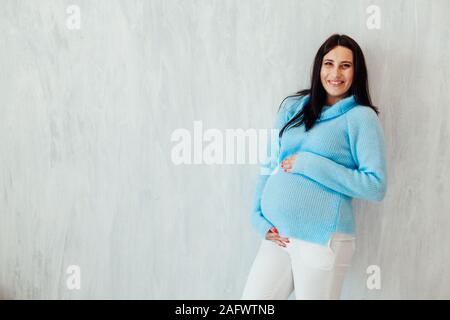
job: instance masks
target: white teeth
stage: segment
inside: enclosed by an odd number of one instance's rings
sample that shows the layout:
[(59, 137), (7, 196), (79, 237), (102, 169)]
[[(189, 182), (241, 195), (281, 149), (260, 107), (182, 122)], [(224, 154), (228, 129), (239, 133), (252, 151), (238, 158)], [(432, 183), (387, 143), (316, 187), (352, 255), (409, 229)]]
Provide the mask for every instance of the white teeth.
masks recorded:
[(334, 85), (338, 85), (343, 83), (343, 81), (328, 81), (329, 83)]

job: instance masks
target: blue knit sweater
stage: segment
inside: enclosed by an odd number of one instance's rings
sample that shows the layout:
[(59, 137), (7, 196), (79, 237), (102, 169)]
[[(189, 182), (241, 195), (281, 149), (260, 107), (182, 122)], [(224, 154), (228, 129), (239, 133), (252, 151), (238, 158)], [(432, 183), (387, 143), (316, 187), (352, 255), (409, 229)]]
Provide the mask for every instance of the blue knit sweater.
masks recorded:
[[(275, 226), (281, 236), (291, 237), (325, 245), (333, 232), (355, 234), (355, 226), (351, 199), (356, 198), (372, 201), (381, 201), (385, 196), (387, 184), (384, 134), (376, 113), (370, 107), (358, 105), (354, 96), (349, 96), (330, 106), (325, 106), (314, 127), (307, 132), (304, 125), (290, 128), (284, 131), (281, 141), (277, 137), (269, 141), (265, 161), (261, 165), (252, 207), (251, 223), (260, 236), (264, 238), (268, 230)], [(278, 130), (302, 109), (311, 96), (288, 96), (283, 102), (272, 127)], [(296, 159), (290, 172), (285, 172), (280, 164), (285, 158), (295, 154)]]

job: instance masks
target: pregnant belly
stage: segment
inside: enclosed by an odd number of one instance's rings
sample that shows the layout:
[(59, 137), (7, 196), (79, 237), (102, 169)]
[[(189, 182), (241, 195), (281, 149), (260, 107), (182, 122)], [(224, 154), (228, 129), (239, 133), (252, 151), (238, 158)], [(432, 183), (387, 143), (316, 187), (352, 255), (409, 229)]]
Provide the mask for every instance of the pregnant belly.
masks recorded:
[(278, 170), (278, 172), (270, 176), (266, 182), (264, 189), (261, 196), (261, 209), (265, 216), (274, 224), (281, 223), (286, 223), (288, 218), (294, 216), (298, 219), (301, 215), (301, 220), (305, 223), (312, 223), (317, 220), (317, 216), (320, 215), (322, 222), (331, 225), (335, 224), (339, 206), (342, 195), (303, 175), (283, 172), (283, 170)]

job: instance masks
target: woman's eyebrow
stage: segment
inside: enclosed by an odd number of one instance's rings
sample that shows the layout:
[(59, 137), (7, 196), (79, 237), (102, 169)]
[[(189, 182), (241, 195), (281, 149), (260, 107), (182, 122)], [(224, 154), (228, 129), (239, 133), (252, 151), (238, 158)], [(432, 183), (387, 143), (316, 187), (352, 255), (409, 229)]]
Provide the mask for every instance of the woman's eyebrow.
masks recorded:
[[(343, 61), (340, 63), (348, 63), (352, 64), (352, 62), (350, 61)], [(334, 60), (330, 59), (326, 59), (323, 61), (329, 61), (334, 62)]]

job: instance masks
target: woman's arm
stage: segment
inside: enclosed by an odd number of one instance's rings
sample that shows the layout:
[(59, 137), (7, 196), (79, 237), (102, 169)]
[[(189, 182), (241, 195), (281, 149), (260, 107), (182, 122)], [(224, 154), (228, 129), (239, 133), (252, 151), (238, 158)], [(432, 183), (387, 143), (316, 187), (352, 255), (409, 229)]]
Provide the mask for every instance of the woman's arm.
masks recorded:
[(348, 168), (329, 159), (311, 152), (301, 152), (297, 153), (292, 168), (292, 173), (304, 175), (316, 181), (333, 190), (351, 197), (374, 201), (381, 201), (385, 196), (387, 185), (386, 165), (384, 135), (376, 113), (371, 109), (367, 107), (360, 107), (347, 117), (349, 140), (353, 157), (358, 167), (356, 169)]

